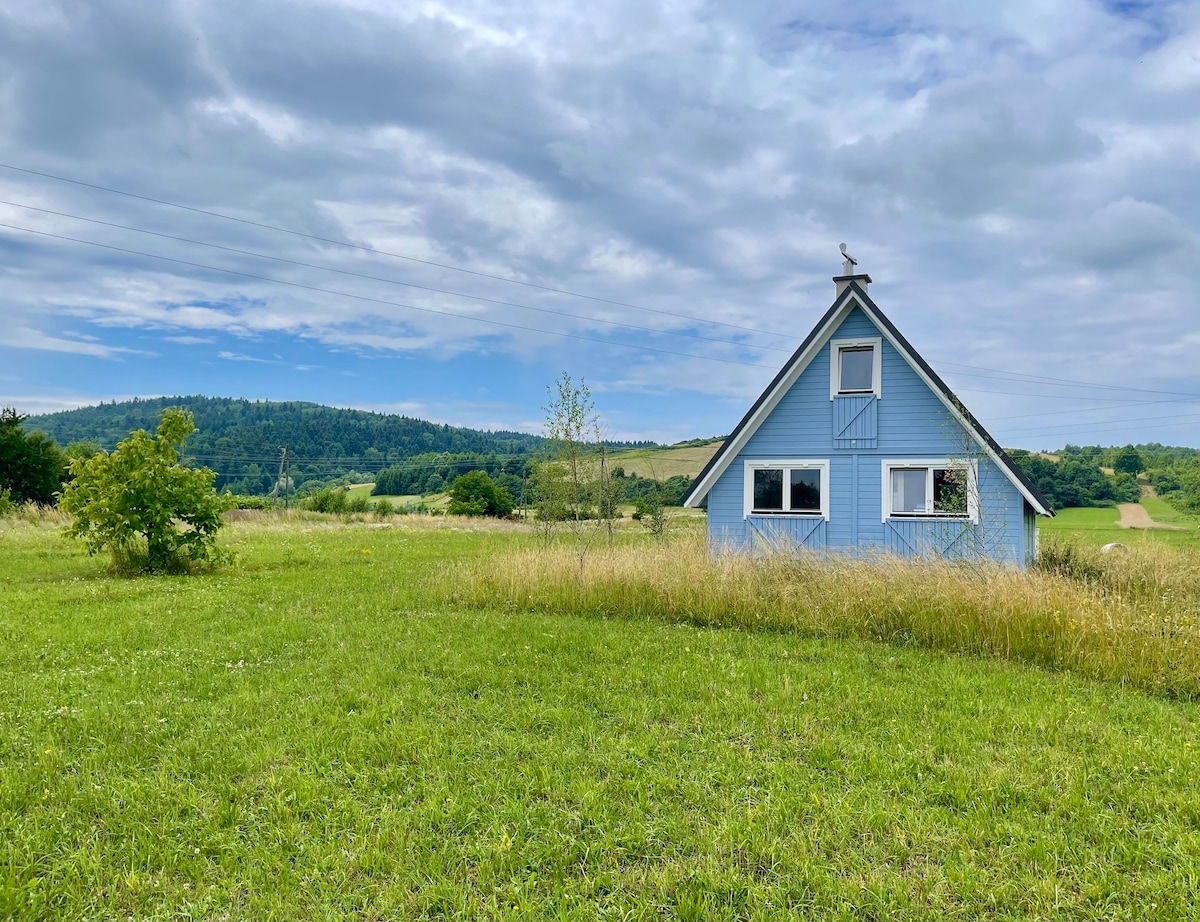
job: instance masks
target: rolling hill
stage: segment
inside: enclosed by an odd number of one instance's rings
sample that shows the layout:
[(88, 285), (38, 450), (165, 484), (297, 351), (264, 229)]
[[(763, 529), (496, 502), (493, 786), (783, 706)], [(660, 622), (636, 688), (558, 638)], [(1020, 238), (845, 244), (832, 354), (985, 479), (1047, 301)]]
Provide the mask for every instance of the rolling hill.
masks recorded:
[[(297, 487), (310, 480), (344, 477), (356, 473), (369, 476), (398, 463), (445, 467), (446, 455), (464, 462), (451, 465), (460, 474), (467, 460), (476, 458), (531, 459), (544, 446), (542, 436), (512, 431), (488, 431), (438, 424), (405, 416), (337, 408), (301, 401), (276, 402), (194, 395), (151, 398), (109, 403), (27, 418), (25, 429), (42, 431), (64, 446), (76, 441), (92, 441), (108, 451), (135, 429), (155, 430), (162, 409), (178, 405), (192, 411), (198, 431), (186, 442), (187, 461), (210, 467), (218, 473), (216, 487), (259, 495), (273, 490), (284, 447), (288, 447), (290, 473)], [(652, 447), (653, 443), (612, 443), (613, 448)]]

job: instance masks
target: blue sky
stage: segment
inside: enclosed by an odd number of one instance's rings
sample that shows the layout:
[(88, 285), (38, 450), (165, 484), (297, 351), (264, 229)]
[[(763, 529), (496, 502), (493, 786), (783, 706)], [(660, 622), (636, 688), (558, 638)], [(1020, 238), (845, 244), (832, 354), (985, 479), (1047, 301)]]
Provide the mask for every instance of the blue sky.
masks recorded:
[[(0, 212), (0, 402), (33, 413), (125, 397), (192, 393), (315, 402), (397, 412), (455, 424), (537, 431), (547, 383), (563, 370), (587, 379), (611, 437), (671, 440), (727, 433), (831, 302), (841, 240), (873, 277), (874, 298), (1004, 445), (1038, 448), (1089, 442), (1200, 442), (1200, 3), (1022, 2), (988, 4), (711, 2), (511, 3), (254, 2), (0, 2), (0, 164)], [(81, 182), (187, 206), (189, 210), (77, 184)]]

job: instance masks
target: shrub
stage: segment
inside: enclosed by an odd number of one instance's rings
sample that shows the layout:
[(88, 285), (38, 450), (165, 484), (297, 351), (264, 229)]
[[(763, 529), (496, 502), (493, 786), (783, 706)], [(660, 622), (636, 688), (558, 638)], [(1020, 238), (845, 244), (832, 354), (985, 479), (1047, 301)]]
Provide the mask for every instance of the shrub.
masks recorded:
[(313, 512), (340, 514), (346, 512), (347, 496), (346, 491), (339, 487), (326, 487), (312, 494), (304, 500), (305, 507)]
[(457, 478), (451, 486), (448, 513), (454, 515), (480, 516), (484, 515), (502, 517), (512, 512), (514, 505), (513, 498), (506, 489), (497, 486), (485, 471), (472, 471)]
[(256, 496), (241, 494), (227, 493), (223, 495), (229, 508), (251, 510), (263, 510), (273, 508), (275, 504), (274, 500), (268, 496)]
[(213, 562), (218, 558), (215, 543), (226, 501), (212, 488), (216, 473), (207, 469), (184, 469), (178, 462), (177, 449), (195, 429), (191, 413), (173, 407), (164, 411), (155, 437), (139, 429), (119, 444), (112, 454), (103, 453), (71, 462), (72, 481), (63, 490), (59, 508), (75, 518), (66, 534), (82, 539), (89, 554), (109, 549), (119, 570), (180, 571), (199, 561)]
[(377, 500), (374, 506), (374, 512), (377, 518), (382, 519), (389, 517), (395, 513), (395, 508), (392, 502), (386, 498)]
[[(367, 512), (370, 507), (370, 501), (368, 496), (364, 493), (359, 493), (345, 500), (344, 509), (345, 513), (350, 514), (362, 514)], [(343, 496), (347, 495), (343, 493)]]

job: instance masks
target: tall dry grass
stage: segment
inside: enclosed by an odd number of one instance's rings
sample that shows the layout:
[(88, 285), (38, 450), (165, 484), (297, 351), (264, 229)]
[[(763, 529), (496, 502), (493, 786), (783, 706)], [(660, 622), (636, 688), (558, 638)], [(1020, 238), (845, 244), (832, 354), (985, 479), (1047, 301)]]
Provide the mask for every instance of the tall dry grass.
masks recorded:
[(997, 566), (971, 566), (898, 560), (857, 561), (829, 556), (710, 557), (700, 538), (687, 537), (667, 545), (598, 549), (588, 556), (582, 578), (572, 548), (530, 550), (468, 563), (443, 584), (442, 590), (454, 604), (559, 613), (658, 619), (916, 644), (953, 652), (1007, 658), (1081, 673), (1183, 699), (1200, 699), (1200, 556), (1166, 548), (1131, 549), (1113, 556), (1072, 545), (1048, 545), (1040, 567), (1024, 572)]

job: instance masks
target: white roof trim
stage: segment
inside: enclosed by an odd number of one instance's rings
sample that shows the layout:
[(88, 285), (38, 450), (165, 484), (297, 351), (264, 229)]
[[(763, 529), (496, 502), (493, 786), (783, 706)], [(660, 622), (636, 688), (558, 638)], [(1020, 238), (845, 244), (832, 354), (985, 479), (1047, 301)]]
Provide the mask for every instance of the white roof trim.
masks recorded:
[(946, 396), (943, 390), (924, 371), (904, 346), (893, 337), (888, 326), (871, 306), (857, 297), (853, 286), (848, 286), (828, 314), (828, 318), (804, 350), (792, 359), (782, 375), (733, 440), (728, 440), (722, 447), (714, 464), (690, 492), (684, 505), (696, 508), (765, 420), (823, 347), (854, 307), (859, 307), (958, 422), (971, 435), (986, 454), (1037, 512), (1044, 515), (1054, 515), (1028, 489), (994, 450), (976, 428)]

